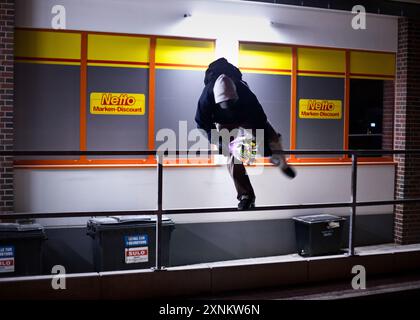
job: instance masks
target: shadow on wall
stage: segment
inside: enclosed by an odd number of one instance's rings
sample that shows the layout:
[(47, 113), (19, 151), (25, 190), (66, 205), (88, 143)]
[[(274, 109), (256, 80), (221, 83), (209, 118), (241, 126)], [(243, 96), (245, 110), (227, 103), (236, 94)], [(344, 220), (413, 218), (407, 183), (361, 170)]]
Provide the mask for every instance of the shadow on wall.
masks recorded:
[(30, 1), (23, 1), (15, 0), (15, 13), (16, 17), (15, 20), (16, 22), (20, 21), (24, 21), (24, 26), (31, 26), (35, 25), (36, 20), (35, 17), (36, 12), (34, 4), (36, 2)]
[(65, 267), (67, 273), (73, 273), (94, 272), (93, 257), (91, 238), (86, 233), (86, 228), (61, 228), (57, 229), (47, 229), (46, 232), (48, 239), (44, 243), (42, 257), (42, 268), (44, 274), (51, 274), (51, 271), (54, 265), (61, 265)]
[[(297, 252), (294, 223), (293, 219), (282, 219), (278, 220), (249, 221), (222, 223), (185, 224), (177, 225), (172, 235), (170, 250), (170, 260), (172, 266), (221, 261), (292, 254)], [(357, 218), (356, 225), (355, 246), (374, 245), (393, 242), (393, 214), (378, 214), (376, 215), (364, 215)], [(348, 246), (349, 222), (347, 217), (342, 234), (342, 243), (344, 248)]]
[[(176, 225), (171, 238), (169, 250), (170, 260), (170, 266), (175, 266), (249, 258), (275, 256), (296, 253), (296, 244), (294, 223), (292, 219), (274, 220), (181, 224)], [(59, 228), (46, 230), (48, 240), (44, 242), (43, 259), (43, 274), (51, 274), (51, 270), (54, 265), (64, 265), (67, 273), (94, 272), (93, 260), (92, 239), (86, 235), (86, 228)], [(393, 242), (393, 214), (377, 214), (375, 215), (364, 215), (357, 218), (356, 227), (356, 246), (374, 245)], [(343, 227), (343, 248), (348, 246), (348, 219)]]
[(196, 224), (187, 224), (177, 225), (175, 230), (172, 235), (170, 252), (171, 262), (173, 266), (206, 262), (210, 262), (277, 255), (286, 254), (294, 252), (296, 245), (294, 235), (294, 223), (290, 218), (283, 220), (270, 220)]

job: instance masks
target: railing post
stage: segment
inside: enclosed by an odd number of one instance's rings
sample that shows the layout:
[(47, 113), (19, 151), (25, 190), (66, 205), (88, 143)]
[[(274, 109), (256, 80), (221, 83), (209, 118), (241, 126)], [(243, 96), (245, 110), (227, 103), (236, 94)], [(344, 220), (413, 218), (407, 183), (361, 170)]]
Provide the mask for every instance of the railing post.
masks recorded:
[(162, 263), (161, 254), (162, 226), (162, 214), (163, 208), (162, 204), (163, 192), (163, 154), (157, 154), (157, 163), (158, 185), (158, 193), (157, 206), (156, 229), (156, 250), (155, 257), (156, 255), (155, 267), (154, 271), (159, 271), (163, 270)]
[(356, 219), (357, 203), (357, 159), (358, 157), (356, 153), (352, 153), (352, 166), (351, 189), (351, 210), (352, 210), (350, 219), (349, 224), (349, 249), (348, 253), (349, 257), (354, 255), (354, 250), (355, 228)]

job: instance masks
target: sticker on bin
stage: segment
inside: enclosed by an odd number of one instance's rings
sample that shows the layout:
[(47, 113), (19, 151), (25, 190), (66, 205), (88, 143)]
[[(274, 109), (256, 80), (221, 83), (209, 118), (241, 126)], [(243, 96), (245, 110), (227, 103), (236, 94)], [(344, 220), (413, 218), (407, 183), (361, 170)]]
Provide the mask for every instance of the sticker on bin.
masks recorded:
[(148, 262), (148, 247), (137, 247), (133, 248), (126, 248), (125, 251), (125, 263), (128, 264), (146, 262)]
[(335, 233), (331, 230), (325, 230), (321, 231), (321, 232), (324, 237), (329, 237), (333, 235)]
[(340, 227), (340, 223), (338, 222), (329, 222), (327, 228), (329, 229), (338, 228)]
[(14, 248), (13, 246), (9, 246), (7, 247), (0, 247), (0, 273), (4, 273), (13, 272), (15, 271), (15, 261)]
[(124, 237), (125, 243), (125, 248), (132, 247), (147, 246), (148, 244), (148, 235), (146, 234), (142, 235), (140, 235), (126, 236)]

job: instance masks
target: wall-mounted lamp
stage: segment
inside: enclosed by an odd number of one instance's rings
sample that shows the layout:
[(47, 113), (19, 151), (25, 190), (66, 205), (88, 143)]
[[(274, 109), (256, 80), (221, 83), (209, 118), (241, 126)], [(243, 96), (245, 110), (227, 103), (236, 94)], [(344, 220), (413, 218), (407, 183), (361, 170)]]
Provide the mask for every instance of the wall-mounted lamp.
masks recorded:
[(284, 25), (285, 24), (283, 24), (279, 22), (274, 21), (270, 21), (270, 24), (274, 27), (280, 27)]
[(185, 13), (183, 17), (186, 18), (193, 16), (189, 13)]

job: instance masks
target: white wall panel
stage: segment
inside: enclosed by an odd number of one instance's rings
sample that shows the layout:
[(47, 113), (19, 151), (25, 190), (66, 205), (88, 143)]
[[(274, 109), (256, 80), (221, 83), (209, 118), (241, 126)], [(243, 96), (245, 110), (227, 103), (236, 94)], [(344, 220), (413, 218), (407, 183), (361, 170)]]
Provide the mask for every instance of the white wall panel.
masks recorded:
[[(157, 196), (156, 169), (135, 169), (55, 170), (35, 170), (19, 169), (15, 170), (16, 212), (58, 212), (138, 210), (156, 208)], [(281, 174), (277, 168), (267, 167), (257, 175), (253, 172), (260, 169), (250, 169), (251, 178), (257, 197), (257, 206), (330, 202), (343, 202), (350, 201), (350, 186), (351, 168), (347, 166), (307, 166), (297, 168), (298, 176), (293, 180), (289, 180)], [(190, 208), (233, 207), (237, 205), (235, 189), (225, 166), (199, 168), (165, 168), (163, 201), (165, 209), (174, 208)], [(328, 212), (344, 215), (351, 213), (349, 208), (333, 208), (335, 209), (268, 211), (239, 213), (241, 212), (190, 214), (172, 216), (174, 221), (180, 223), (191, 223), (254, 220), (279, 219), (316, 212)], [(359, 166), (358, 183), (358, 201), (379, 200), (392, 200), (394, 193), (394, 166), (390, 165)], [(358, 214), (375, 214), (392, 213), (392, 206), (358, 208)], [(87, 219), (51, 219), (48, 224), (63, 225), (75, 225), (84, 224)]]

